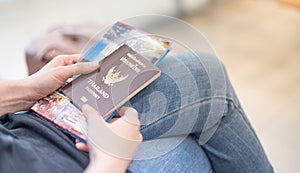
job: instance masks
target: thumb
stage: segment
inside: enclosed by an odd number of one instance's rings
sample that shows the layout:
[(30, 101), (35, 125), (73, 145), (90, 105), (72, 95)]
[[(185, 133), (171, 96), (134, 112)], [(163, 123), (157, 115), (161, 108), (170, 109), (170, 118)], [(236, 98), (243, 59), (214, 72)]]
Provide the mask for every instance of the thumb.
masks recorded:
[(120, 117), (121, 115), (121, 117), (120, 121), (121, 120), (125, 121), (128, 125), (137, 127), (138, 129), (140, 126), (140, 122), (139, 120), (137, 111), (134, 108), (130, 107), (122, 107), (119, 111)]

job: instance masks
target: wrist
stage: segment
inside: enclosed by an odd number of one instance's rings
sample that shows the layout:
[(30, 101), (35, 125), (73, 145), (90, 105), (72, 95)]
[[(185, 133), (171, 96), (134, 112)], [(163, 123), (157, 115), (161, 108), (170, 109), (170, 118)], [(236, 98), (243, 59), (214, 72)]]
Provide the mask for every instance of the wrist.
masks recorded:
[(1, 97), (0, 100), (0, 113), (2, 114), (11, 112), (12, 113), (26, 109), (28, 109), (36, 100), (31, 98), (32, 91), (28, 82), (24, 79), (20, 80), (6, 81), (1, 81), (0, 92)]
[(33, 102), (33, 103), (37, 101), (43, 97), (38, 96), (40, 95), (39, 93), (39, 89), (37, 85), (40, 85), (37, 83), (39, 82), (35, 80), (32, 76), (29, 76), (24, 79), (20, 80), (20, 84), (23, 89), (24, 92), (26, 92), (24, 100), (26, 102)]
[(18, 110), (17, 111), (30, 108), (38, 99), (34, 97), (34, 90), (32, 87), (32, 82), (26, 78), (24, 79), (18, 80), (13, 82), (12, 84), (12, 88), (15, 90), (13, 95), (15, 100), (16, 104), (18, 104), (21, 106), (17, 106)]

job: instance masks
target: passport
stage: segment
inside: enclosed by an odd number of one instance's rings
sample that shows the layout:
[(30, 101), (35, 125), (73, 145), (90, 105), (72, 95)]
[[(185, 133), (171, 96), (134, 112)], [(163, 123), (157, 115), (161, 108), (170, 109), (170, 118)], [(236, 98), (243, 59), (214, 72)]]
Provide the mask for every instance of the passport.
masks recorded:
[(71, 100), (74, 105), (80, 108), (85, 104), (88, 104), (98, 111), (99, 115), (106, 119), (118, 108), (144, 88), (160, 76), (161, 72), (160, 69), (151, 63), (145, 58), (125, 44), (100, 61), (100, 65), (99, 69), (89, 74), (82, 75), (65, 86), (61, 89), (62, 93)]

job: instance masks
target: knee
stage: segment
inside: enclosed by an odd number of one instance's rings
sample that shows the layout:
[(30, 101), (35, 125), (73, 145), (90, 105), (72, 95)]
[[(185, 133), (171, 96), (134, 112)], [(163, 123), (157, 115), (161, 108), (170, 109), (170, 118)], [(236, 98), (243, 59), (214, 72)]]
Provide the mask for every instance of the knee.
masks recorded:
[[(216, 56), (212, 54), (203, 52), (186, 52), (184, 53), (176, 54), (169, 57), (161, 64), (161, 68), (163, 72), (176, 74), (180, 74), (181, 79), (177, 79), (185, 81), (186, 85), (190, 85), (190, 79), (192, 79), (194, 83), (196, 83), (198, 91), (202, 97), (216, 96), (225, 96), (230, 82), (229, 81), (223, 62)], [(193, 77), (187, 77), (191, 75)]]

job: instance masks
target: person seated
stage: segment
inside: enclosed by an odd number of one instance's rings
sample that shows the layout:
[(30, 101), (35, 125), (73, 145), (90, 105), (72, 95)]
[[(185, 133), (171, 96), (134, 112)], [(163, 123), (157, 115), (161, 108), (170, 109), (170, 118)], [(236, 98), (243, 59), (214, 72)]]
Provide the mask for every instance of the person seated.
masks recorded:
[[(187, 52), (167, 57), (159, 66), (162, 72), (159, 78), (127, 102), (125, 106), (119, 112), (120, 116), (107, 123), (97, 115), (97, 111), (87, 105), (82, 106), (82, 111), (87, 118), (88, 136), (100, 135), (106, 137), (100, 141), (89, 138), (87, 144), (82, 143), (57, 128), (52, 124), (42, 119), (32, 111), (17, 113), (18, 111), (27, 110), (37, 101), (59, 88), (70, 77), (77, 74), (87, 74), (97, 69), (99, 65), (93, 62), (76, 63), (81, 55), (61, 55), (56, 57), (36, 73), (21, 80), (7, 81), (0, 81), (0, 151), (0, 172), (50, 172), (127, 172), (185, 172), (258, 173), (273, 172), (273, 169), (256, 135), (241, 106), (228, 77), (224, 66), (216, 56), (210, 54), (198, 52)], [(117, 144), (113, 142), (112, 136), (105, 135), (97, 130), (105, 128), (125, 140), (117, 140)], [(102, 148), (106, 144), (112, 146), (110, 152)], [(131, 151), (127, 153), (127, 147), (131, 147)]]

